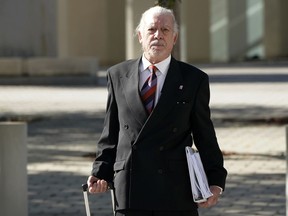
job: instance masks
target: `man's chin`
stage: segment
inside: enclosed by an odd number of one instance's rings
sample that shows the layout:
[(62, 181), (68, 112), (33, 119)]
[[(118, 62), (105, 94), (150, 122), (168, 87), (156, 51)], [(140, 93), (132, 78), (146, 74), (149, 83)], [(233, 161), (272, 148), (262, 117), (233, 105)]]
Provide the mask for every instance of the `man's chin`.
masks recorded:
[(152, 50), (154, 51), (150, 51), (149, 54), (149, 59), (147, 60), (151, 60), (157, 63), (165, 59), (166, 57), (165, 53), (162, 51), (163, 52), (159, 51), (158, 51)]
[(155, 47), (151, 49), (151, 53), (152, 53), (156, 55), (160, 55), (164, 53), (164, 51), (163, 47)]
[(155, 45), (150, 48), (153, 50), (164, 50), (164, 46), (162, 46), (158, 45), (158, 46)]

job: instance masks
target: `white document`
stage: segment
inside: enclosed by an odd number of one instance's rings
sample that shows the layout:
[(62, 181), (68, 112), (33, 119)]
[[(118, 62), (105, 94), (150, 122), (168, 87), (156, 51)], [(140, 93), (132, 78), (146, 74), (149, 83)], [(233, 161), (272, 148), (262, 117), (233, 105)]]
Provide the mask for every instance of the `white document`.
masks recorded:
[(213, 195), (210, 190), (209, 187), (207, 179), (203, 166), (200, 156), (199, 152), (195, 151), (191, 147), (187, 146), (185, 149), (187, 160), (190, 178), (192, 193), (194, 202), (199, 203), (204, 202), (210, 197)]

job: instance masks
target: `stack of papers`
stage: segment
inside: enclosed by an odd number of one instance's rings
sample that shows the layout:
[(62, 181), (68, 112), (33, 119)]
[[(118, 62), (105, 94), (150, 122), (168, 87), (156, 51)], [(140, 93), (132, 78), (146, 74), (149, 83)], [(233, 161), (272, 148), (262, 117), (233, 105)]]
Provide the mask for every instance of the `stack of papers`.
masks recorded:
[(199, 153), (191, 148), (191, 147), (186, 146), (185, 149), (187, 160), (190, 178), (192, 193), (194, 202), (199, 203), (204, 202), (210, 197), (213, 195), (210, 190), (209, 187), (207, 179)]

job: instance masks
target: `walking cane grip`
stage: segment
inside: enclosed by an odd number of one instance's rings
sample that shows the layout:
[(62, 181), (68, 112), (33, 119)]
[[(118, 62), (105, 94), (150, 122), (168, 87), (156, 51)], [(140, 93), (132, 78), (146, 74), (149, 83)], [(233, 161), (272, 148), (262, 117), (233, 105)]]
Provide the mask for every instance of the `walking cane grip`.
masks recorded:
[(88, 199), (87, 188), (88, 190), (88, 185), (86, 184), (82, 184), (83, 193), (85, 205), (86, 213), (87, 216), (91, 216), (90, 211), (89, 203)]

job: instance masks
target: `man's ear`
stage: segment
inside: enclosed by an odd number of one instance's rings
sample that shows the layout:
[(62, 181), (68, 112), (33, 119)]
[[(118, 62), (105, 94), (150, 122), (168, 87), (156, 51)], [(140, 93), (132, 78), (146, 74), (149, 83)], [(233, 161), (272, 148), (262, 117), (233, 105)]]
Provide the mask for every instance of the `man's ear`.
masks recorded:
[(174, 46), (176, 44), (178, 37), (178, 33), (175, 33), (174, 38)]
[(137, 32), (138, 38), (139, 43), (142, 43), (142, 36), (140, 32), (140, 31)]

